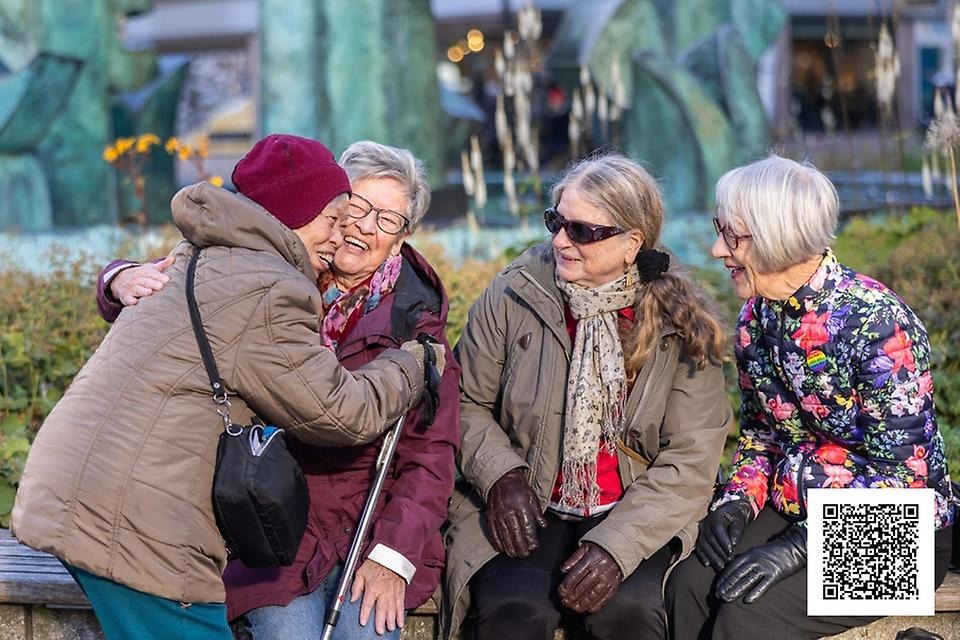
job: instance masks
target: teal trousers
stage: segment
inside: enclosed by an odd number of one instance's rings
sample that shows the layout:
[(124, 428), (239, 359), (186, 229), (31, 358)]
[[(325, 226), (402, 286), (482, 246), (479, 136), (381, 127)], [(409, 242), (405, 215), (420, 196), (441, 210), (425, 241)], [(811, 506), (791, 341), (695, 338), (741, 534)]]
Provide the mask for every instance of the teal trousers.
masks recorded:
[(207, 603), (182, 603), (141, 592), (70, 565), (63, 563), (83, 590), (91, 604), (107, 640), (232, 640), (232, 635), (227, 621), (225, 604)]

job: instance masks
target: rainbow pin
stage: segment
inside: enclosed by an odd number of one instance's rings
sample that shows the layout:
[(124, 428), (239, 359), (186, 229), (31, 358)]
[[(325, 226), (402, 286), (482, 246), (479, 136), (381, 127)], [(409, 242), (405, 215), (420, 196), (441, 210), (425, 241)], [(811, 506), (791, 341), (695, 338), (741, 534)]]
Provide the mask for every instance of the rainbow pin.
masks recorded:
[(825, 369), (827, 365), (827, 357), (821, 350), (814, 350), (808, 354), (806, 361), (809, 368), (815, 372), (819, 372)]

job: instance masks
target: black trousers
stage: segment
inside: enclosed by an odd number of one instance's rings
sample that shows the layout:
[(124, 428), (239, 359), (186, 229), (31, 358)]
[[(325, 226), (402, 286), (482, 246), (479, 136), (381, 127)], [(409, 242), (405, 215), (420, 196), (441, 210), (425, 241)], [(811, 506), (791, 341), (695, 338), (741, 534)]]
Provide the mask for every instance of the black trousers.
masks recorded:
[[(812, 617), (806, 615), (807, 601), (807, 573), (805, 569), (775, 584), (759, 599), (748, 605), (739, 600), (728, 603), (716, 599), (713, 594), (716, 572), (710, 567), (704, 567), (694, 555), (679, 564), (670, 575), (666, 591), (666, 605), (670, 621), (670, 635), (673, 640), (788, 640), (811, 639), (840, 633), (848, 629), (868, 624), (878, 617), (850, 616)], [(772, 509), (765, 507), (754, 521), (747, 526), (743, 538), (733, 551), (738, 555), (749, 549), (763, 544), (789, 526), (789, 522)], [(948, 528), (937, 532), (935, 538), (935, 579), (938, 587), (945, 577), (950, 556), (952, 530)]]
[(539, 547), (527, 558), (510, 558), (502, 553), (482, 567), (470, 582), (473, 607), (470, 620), (477, 640), (552, 640), (555, 630), (561, 622), (599, 640), (633, 638), (656, 640), (666, 637), (666, 616), (662, 595), (662, 581), (671, 561), (672, 554), (668, 544), (640, 564), (636, 570), (625, 579), (614, 596), (600, 611), (590, 614), (577, 614), (562, 606), (556, 592), (563, 578), (560, 566), (578, 547), (580, 537), (603, 520), (604, 515), (577, 521), (563, 520), (547, 511), (548, 526), (539, 532)]

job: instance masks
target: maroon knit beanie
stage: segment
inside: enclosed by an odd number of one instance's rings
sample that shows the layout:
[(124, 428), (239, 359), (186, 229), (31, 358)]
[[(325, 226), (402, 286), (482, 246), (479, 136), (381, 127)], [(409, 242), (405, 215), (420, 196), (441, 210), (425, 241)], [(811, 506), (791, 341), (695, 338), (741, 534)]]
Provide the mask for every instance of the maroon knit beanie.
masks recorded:
[(235, 166), (231, 180), (238, 191), (260, 205), (290, 229), (297, 229), (311, 223), (337, 195), (350, 192), (349, 180), (344, 170), (337, 164), (331, 151), (319, 141), (288, 134), (272, 134), (257, 142), (253, 147)]

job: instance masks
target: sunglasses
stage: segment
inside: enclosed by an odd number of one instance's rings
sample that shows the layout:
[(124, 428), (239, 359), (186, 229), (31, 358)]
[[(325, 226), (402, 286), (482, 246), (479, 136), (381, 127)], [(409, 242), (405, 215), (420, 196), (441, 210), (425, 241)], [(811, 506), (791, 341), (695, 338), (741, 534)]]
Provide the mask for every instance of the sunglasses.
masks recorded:
[(594, 225), (582, 222), (566, 220), (553, 206), (544, 211), (544, 222), (546, 227), (551, 234), (556, 235), (561, 229), (565, 230), (570, 241), (576, 244), (588, 244), (600, 241), (625, 232), (621, 229), (613, 226)]
[(746, 234), (742, 235), (738, 235), (731, 229), (729, 225), (725, 226), (720, 223), (717, 217), (712, 217), (713, 224), (716, 234), (723, 237), (725, 243), (731, 251), (737, 250), (740, 240), (750, 238), (752, 238), (752, 235)]

